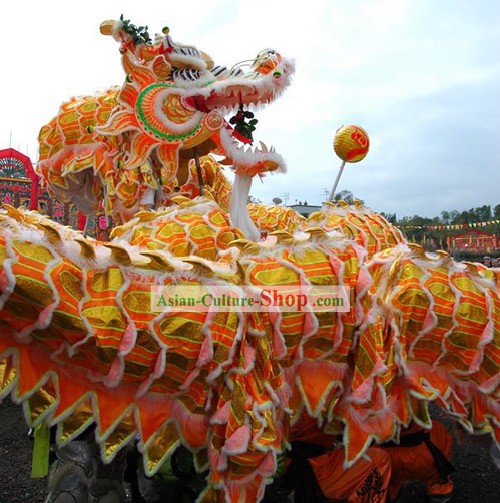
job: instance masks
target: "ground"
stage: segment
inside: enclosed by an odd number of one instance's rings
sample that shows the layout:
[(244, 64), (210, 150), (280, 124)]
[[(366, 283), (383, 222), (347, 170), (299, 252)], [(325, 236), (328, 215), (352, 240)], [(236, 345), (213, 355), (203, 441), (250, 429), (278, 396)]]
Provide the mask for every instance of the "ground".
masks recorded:
[[(24, 420), (22, 408), (13, 404), (8, 398), (0, 406), (0, 503), (43, 503), (45, 494), (45, 481), (30, 479), (31, 465), (31, 454), (32, 444), (28, 437), (28, 429)], [(487, 450), (475, 443), (467, 442), (454, 445), (452, 461), (457, 471), (453, 475), (455, 487), (452, 503), (500, 503), (500, 471), (495, 468)], [(422, 486), (414, 485), (406, 488), (404, 495), (403, 503), (426, 503), (422, 490)]]

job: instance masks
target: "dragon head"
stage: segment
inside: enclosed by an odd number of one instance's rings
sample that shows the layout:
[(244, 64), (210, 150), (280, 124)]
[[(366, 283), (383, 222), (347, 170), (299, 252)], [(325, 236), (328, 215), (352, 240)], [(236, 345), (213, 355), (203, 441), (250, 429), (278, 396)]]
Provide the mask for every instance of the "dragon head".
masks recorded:
[[(122, 18), (118, 21), (106, 21), (100, 26), (101, 33), (112, 36), (119, 42), (126, 78), (117, 98), (118, 104), (104, 124), (95, 128), (98, 135), (120, 137), (120, 143), (127, 146), (116, 153), (118, 164), (126, 169), (140, 168), (154, 178), (153, 182), (164, 187), (163, 192), (168, 193), (167, 187), (178, 184), (183, 177), (190, 159), (210, 152), (224, 157), (222, 163), (231, 165), (236, 174), (231, 211), (233, 223), (245, 230), (250, 220), (242, 206), (246, 203), (252, 177), (270, 171), (285, 171), (283, 157), (263, 143), (254, 145), (253, 134), (257, 121), (248, 107), (264, 105), (274, 100), (289, 85), (294, 65), (274, 50), (266, 49), (252, 59), (239, 62), (230, 69), (215, 65), (207, 54), (191, 46), (175, 43), (166, 27), (153, 43), (144, 27), (137, 28)], [(254, 228), (246, 231), (256, 237)]]

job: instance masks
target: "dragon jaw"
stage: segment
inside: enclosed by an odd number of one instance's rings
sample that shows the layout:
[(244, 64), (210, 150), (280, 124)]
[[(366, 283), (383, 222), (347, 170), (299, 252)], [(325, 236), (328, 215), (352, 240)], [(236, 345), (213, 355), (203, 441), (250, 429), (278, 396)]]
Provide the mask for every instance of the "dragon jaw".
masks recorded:
[[(234, 119), (240, 114), (240, 120), (244, 117), (243, 105), (257, 106), (274, 101), (288, 85), (294, 68), (292, 63), (284, 59), (276, 51), (268, 50), (261, 52), (254, 61), (250, 72), (228, 80), (216, 81), (201, 92), (182, 100), (186, 106), (208, 114), (219, 113), (224, 115), (237, 111), (231, 122), (238, 122)], [(284, 160), (281, 155), (261, 142), (259, 147), (253, 144), (253, 138), (243, 136), (224, 120), (221, 127), (213, 137), (219, 148), (214, 152), (225, 157), (224, 163), (231, 165), (236, 175), (232, 190), (230, 215), (232, 223), (243, 231), (249, 239), (258, 240), (261, 234), (250, 217), (246, 206), (253, 178), (257, 174), (261, 176), (268, 171), (286, 172), (286, 168)]]

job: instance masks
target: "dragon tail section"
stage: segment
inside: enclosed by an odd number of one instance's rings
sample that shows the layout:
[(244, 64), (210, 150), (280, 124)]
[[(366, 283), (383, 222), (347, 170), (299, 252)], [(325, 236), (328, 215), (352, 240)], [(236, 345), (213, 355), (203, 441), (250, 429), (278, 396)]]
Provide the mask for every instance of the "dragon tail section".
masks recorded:
[(342, 403), (336, 413), (343, 417), (346, 427), (344, 434), (348, 462), (355, 460), (362, 447), (373, 440), (385, 441), (384, 435), (380, 435), (384, 430), (392, 436), (398, 436), (400, 425), (406, 425), (412, 420), (427, 428), (431, 427), (428, 404), (433, 401), (470, 432), (492, 433), (499, 442), (500, 342), (500, 271), (487, 269), (479, 264), (456, 263), (444, 252), (428, 255), (417, 245), (400, 245), (377, 254), (367, 265), (373, 282), (365, 302), (366, 317), (359, 329), (356, 346), (356, 362), (352, 379), (350, 397)]

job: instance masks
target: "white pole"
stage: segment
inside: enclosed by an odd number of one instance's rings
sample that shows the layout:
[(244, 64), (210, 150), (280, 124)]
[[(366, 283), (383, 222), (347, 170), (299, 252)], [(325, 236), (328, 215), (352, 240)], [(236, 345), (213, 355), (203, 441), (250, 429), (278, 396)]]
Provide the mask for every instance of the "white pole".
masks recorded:
[(333, 186), (331, 190), (330, 195), (328, 200), (331, 201), (335, 200), (334, 199), (335, 192), (339, 181), (344, 169), (346, 162), (344, 159), (339, 169), (339, 171)]

